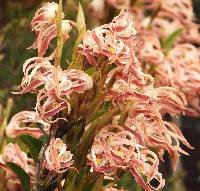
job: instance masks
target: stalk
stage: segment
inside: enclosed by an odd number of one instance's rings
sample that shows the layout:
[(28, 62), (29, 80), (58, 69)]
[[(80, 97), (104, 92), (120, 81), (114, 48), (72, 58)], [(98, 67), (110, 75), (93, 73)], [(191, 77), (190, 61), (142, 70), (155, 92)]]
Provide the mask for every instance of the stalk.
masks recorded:
[(59, 5), (57, 14), (56, 21), (57, 37), (57, 47), (56, 51), (55, 66), (58, 67), (60, 66), (62, 51), (63, 46), (62, 31), (62, 0), (59, 0)]

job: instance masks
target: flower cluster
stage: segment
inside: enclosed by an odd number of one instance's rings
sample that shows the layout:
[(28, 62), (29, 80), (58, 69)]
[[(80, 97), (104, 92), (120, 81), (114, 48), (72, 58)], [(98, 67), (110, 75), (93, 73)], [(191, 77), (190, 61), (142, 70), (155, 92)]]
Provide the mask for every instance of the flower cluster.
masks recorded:
[[(20, 87), (20, 91), (13, 93), (18, 94), (22, 94), (28, 92), (33, 93), (37, 95), (37, 99), (35, 111), (23, 111), (18, 113), (12, 117), (6, 129), (6, 135), (11, 138), (15, 138), (20, 135), (24, 134), (28, 134), (36, 138), (39, 138), (44, 135), (49, 136), (52, 123), (55, 123), (59, 118), (54, 118), (55, 115), (64, 110), (68, 114), (70, 113), (71, 109), (69, 101), (72, 93), (83, 93), (93, 87), (93, 79), (83, 71), (72, 69), (62, 70), (60, 66), (55, 66), (51, 64), (50, 60), (56, 58), (56, 50), (48, 57), (44, 57), (47, 49), (48, 50), (51, 40), (57, 36), (56, 20), (58, 12), (58, 3), (47, 3), (37, 11), (31, 23), (32, 29), (36, 34), (36, 40), (32, 47), (38, 49), (38, 56), (26, 60), (23, 66), (23, 71), (24, 75)], [(45, 151), (45, 162), (44, 166), (51, 171), (55, 171), (60, 173), (65, 171), (73, 164), (72, 155), (60, 138), (56, 139), (51, 139), (49, 145)], [(27, 161), (31, 161), (27, 157), (25, 153), (20, 150), (18, 145), (9, 144), (5, 149), (5, 153), (2, 155), (1, 166), (5, 167), (6, 171), (7, 171), (5, 163), (9, 161), (16, 163), (28, 173), (29, 173), (29, 167)], [(63, 21), (64, 15), (62, 12), (61, 30), (63, 42), (67, 40), (69, 36), (68, 34), (72, 25), (76, 25), (72, 21), (64, 20)], [(9, 171), (13, 177), (14, 184), (20, 185), (18, 178)], [(30, 174), (35, 174), (32, 170)], [(13, 183), (11, 182), (8, 187)], [(64, 117), (63, 119), (67, 121)]]
[[(192, 1), (188, 0), (171, 1), (167, 0), (163, 0), (161, 1), (156, 1), (152, 2), (146, 1), (145, 2), (144, 10), (158, 10), (157, 16), (153, 18), (149, 26), (151, 26), (150, 30), (158, 36), (162, 40), (169, 37), (177, 32), (178, 29), (182, 31), (180, 35), (171, 50), (166, 53), (165, 46), (163, 47), (163, 56), (158, 55), (157, 59), (162, 59), (160, 63), (154, 68), (155, 72), (155, 76), (158, 80), (157, 85), (161, 86), (165, 85), (174, 87), (184, 92), (186, 96), (190, 107), (186, 110), (186, 115), (199, 117), (200, 111), (199, 107), (200, 85), (199, 81), (200, 71), (199, 72), (200, 61), (199, 48), (196, 47), (200, 45), (200, 40), (199, 31), (200, 25), (195, 22), (195, 20), (192, 9)], [(151, 65), (156, 63), (145, 58), (145, 62)], [(150, 41), (145, 38), (145, 44), (149, 44)], [(157, 47), (157, 51), (162, 49), (158, 48)], [(154, 44), (156, 41), (154, 39)]]
[[(30, 59), (26, 60), (23, 66), (23, 70), (24, 76), (20, 85), (21, 89), (17, 94), (21, 94), (26, 92), (37, 93), (36, 113), (39, 118), (35, 120), (43, 120), (49, 123), (52, 119), (52, 117), (62, 110), (67, 109), (67, 113), (70, 113), (70, 106), (69, 101), (71, 92), (82, 93), (87, 90), (92, 88), (93, 84), (91, 77), (82, 71), (73, 69), (63, 70), (59, 67), (53, 66), (47, 58), (43, 57), (47, 49), (52, 38), (56, 37), (56, 12), (58, 9), (58, 4), (54, 3), (47, 3), (44, 7), (40, 8), (36, 13), (32, 21), (32, 29), (36, 32), (37, 38), (34, 46), (38, 51), (38, 57), (28, 58)], [(67, 40), (71, 21), (62, 20), (62, 26), (61, 30), (63, 40)], [(55, 50), (53, 55), (55, 57)], [(49, 57), (53, 58), (52, 56)]]
[(197, 23), (193, 21), (194, 19), (192, 7), (192, 1), (190, 0), (181, 0), (174, 2), (175, 1), (166, 0), (150, 2), (147, 0), (143, 0), (146, 4), (145, 8), (143, 9), (150, 10), (154, 10), (159, 9), (157, 16), (153, 19), (152, 24), (151, 22), (152, 30), (155, 32), (161, 37), (167, 37), (177, 30), (178, 29), (183, 29), (184, 31), (182, 36), (181, 37), (180, 41), (184, 42), (195, 43), (199, 44), (200, 43), (199, 32), (199, 27), (200, 27)]
[[(139, 186), (147, 191), (160, 190), (164, 187), (165, 181), (159, 171), (159, 164), (163, 159), (164, 152), (168, 152), (172, 160), (174, 171), (180, 154), (189, 154), (181, 148), (180, 144), (192, 149), (190, 145), (175, 124), (163, 120), (163, 116), (167, 113), (174, 117), (185, 113), (195, 115), (193, 110), (186, 110), (187, 104), (187, 99), (192, 107), (199, 111), (197, 95), (200, 94), (199, 62), (200, 56), (197, 48), (190, 44), (177, 44), (168, 52), (160, 42), (162, 35), (167, 35), (177, 27), (176, 22), (182, 26), (190, 23), (192, 18), (191, 4), (186, 0), (176, 2), (162, 1), (145, 1), (143, 9), (148, 11), (159, 10), (157, 16), (150, 19), (137, 9), (131, 11), (123, 10), (109, 23), (84, 32), (83, 19), (82, 9), (79, 7), (77, 23), (64, 19), (65, 13), (61, 13), (62, 1), (58, 4), (54, 3), (47, 3), (37, 11), (31, 23), (32, 29), (36, 35), (36, 39), (31, 48), (37, 49), (37, 56), (26, 60), (23, 66), (23, 78), (18, 91), (14, 94), (35, 93), (37, 98), (35, 111), (23, 111), (13, 116), (5, 131), (8, 137), (13, 138), (23, 134), (28, 134), (34, 137), (34, 142), (45, 142), (34, 158), (36, 164), (35, 168), (32, 159), (27, 157), (17, 144), (8, 144), (0, 158), (0, 166), (6, 170), (6, 176), (13, 179), (8, 182), (8, 188), (20, 186), (20, 182), (16, 175), (6, 166), (6, 162), (14, 162), (31, 176), (31, 183), (35, 189), (47, 189), (51, 180), (53, 186), (57, 185), (64, 190), (76, 188), (80, 190), (88, 187), (87, 183), (90, 182), (106, 191), (117, 191), (116, 184), (103, 185), (102, 178), (107, 178), (117, 180), (118, 173), (130, 172)], [(68, 40), (70, 31), (73, 26), (77, 27), (78, 36), (73, 55), (77, 56), (66, 70), (60, 67), (62, 48), (62, 43)], [(99, 3), (102, 8), (106, 4), (118, 9), (131, 7), (131, 1), (110, 0), (98, 1), (93, 0), (92, 4)], [(171, 22), (172, 28), (164, 34), (156, 22), (158, 18), (160, 23)], [(46, 55), (52, 40), (57, 37), (57, 44), (50, 56)], [(145, 22), (134, 22), (133, 12), (137, 16)], [(82, 172), (81, 176), (70, 172), (64, 173), (69, 169), (75, 169), (77, 173)], [(78, 70), (73, 67), (79, 61), (83, 70)], [(189, 39), (189, 32), (179, 38), (179, 42), (183, 39)], [(152, 74), (163, 79), (157, 82)], [(187, 97), (182, 93), (180, 89), (186, 93)], [(31, 155), (36, 154), (31, 152), (31, 148), (29, 148)], [(82, 44), (76, 44), (82, 40)], [(90, 166), (90, 172), (86, 169)], [(53, 66), (52, 61), (56, 61)], [(150, 73), (145, 73), (148, 69)], [(87, 178), (92, 178), (88, 182)]]
[[(133, 6), (129, 4), (128, 9), (135, 14), (134, 18), (135, 22), (134, 26), (137, 30), (139, 35), (143, 41), (142, 51), (143, 59), (143, 69), (148, 73), (153, 75), (157, 79), (155, 83), (156, 86), (172, 86), (182, 91), (186, 96), (189, 106), (186, 111), (185, 114), (189, 116), (197, 117), (200, 115), (199, 108), (199, 77), (200, 73), (198, 69), (200, 64), (199, 57), (199, 53), (200, 37), (199, 32), (200, 26), (197, 22), (193, 13), (191, 0), (177, 0), (179, 1), (163, 0), (156, 1), (150, 0), (141, 0), (139, 4)], [(174, 38), (173, 46), (169, 48), (170, 44), (173, 40)], [(112, 3), (110, 6), (115, 7)]]
[[(115, 81), (112, 87), (107, 93), (106, 100), (111, 100), (114, 105), (119, 105), (122, 113), (118, 116), (114, 116), (112, 124), (104, 127), (95, 138), (92, 148), (88, 157), (89, 163), (94, 171), (100, 172), (107, 176), (115, 176), (118, 169), (130, 171), (135, 178), (136, 182), (146, 190), (160, 190), (164, 185), (164, 180), (161, 173), (158, 171), (159, 159), (162, 160), (164, 151), (168, 152), (172, 158), (174, 170), (179, 157), (179, 153), (188, 154), (180, 148), (180, 142), (190, 148), (192, 148), (186, 140), (178, 128), (173, 124), (162, 120), (162, 114), (168, 113), (175, 116), (185, 111), (187, 103), (186, 99), (183, 93), (172, 87), (154, 87), (154, 80), (151, 75), (143, 73), (141, 69), (141, 52), (138, 46), (136, 31), (133, 26), (132, 13), (122, 10), (118, 16), (114, 18), (111, 23), (98, 27), (91, 31), (88, 31), (83, 41), (83, 45), (80, 46), (80, 50), (86, 57), (90, 64), (99, 68), (98, 62), (96, 58), (102, 58), (106, 60), (107, 65), (114, 64), (115, 68), (108, 73), (105, 87), (114, 75)], [(156, 63), (162, 62), (164, 56), (160, 50), (159, 41), (156, 37), (152, 40), (153, 36), (146, 36), (153, 43), (145, 45), (144, 59), (145, 58)], [(152, 180), (157, 180), (158, 184), (156, 187), (152, 184)]]
[[(129, 67), (133, 68), (138, 66), (139, 60), (140, 56), (141, 57), (139, 49), (138, 44), (139, 43), (136, 38), (136, 31), (133, 27), (133, 23), (131, 14), (123, 10), (119, 16), (114, 18), (110, 24), (106, 24), (96, 28), (92, 31), (88, 31), (83, 40), (83, 44), (80, 46), (80, 50), (86, 57), (89, 62), (94, 66), (99, 67), (95, 58), (102, 56), (108, 59), (108, 64), (114, 63), (118, 66), (126, 66), (127, 71)], [(133, 67), (133, 63), (135, 64)]]
[(200, 92), (200, 53), (199, 49), (194, 46), (195, 45), (184, 43), (186, 44), (177, 44), (169, 53), (166, 57), (162, 64), (159, 65), (156, 69), (155, 75), (160, 78), (159, 79), (159, 85), (170, 85), (177, 88), (178, 89), (182, 90), (184, 92), (191, 107), (187, 109), (186, 114), (192, 116), (199, 116), (200, 110), (200, 102), (199, 98)]

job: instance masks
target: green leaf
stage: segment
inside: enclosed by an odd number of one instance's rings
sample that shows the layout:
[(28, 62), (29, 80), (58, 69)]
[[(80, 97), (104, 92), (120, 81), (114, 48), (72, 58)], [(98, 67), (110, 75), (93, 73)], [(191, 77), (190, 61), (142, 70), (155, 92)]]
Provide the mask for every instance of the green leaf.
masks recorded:
[(79, 43), (80, 45), (82, 41), (86, 31), (86, 27), (84, 13), (81, 5), (79, 2), (79, 5), (77, 17), (76, 23), (77, 25), (78, 33), (79, 33), (74, 46), (73, 51), (72, 58), (72, 62), (69, 67), (69, 68), (78, 69), (82, 69), (82, 64), (84, 56), (79, 53), (78, 54), (78, 49)]
[(30, 178), (28, 174), (20, 167), (14, 163), (10, 162), (7, 162), (6, 164), (16, 175), (19, 179), (21, 183), (22, 187), (24, 191), (30, 191)]
[(78, 13), (77, 16), (77, 20), (76, 21), (77, 27), (79, 31), (80, 34), (82, 30), (86, 30), (85, 18), (83, 10), (81, 4), (79, 3)]
[(88, 69), (84, 72), (91, 76), (92, 76), (96, 71), (95, 67), (92, 67)]
[(98, 177), (92, 189), (92, 191), (101, 191), (103, 186), (103, 179), (104, 179), (102, 175)]
[(38, 139), (35, 138), (29, 135), (22, 135), (20, 136), (19, 137), (19, 138), (28, 148), (34, 161), (37, 162), (38, 160), (38, 156), (40, 152), (42, 146), (44, 142), (42, 140)]
[(183, 30), (181, 29), (179, 29), (177, 30), (170, 35), (164, 42), (162, 41), (161, 45), (162, 43), (162, 48), (170, 50), (168, 49), (171, 49), (174, 43), (181, 34)]

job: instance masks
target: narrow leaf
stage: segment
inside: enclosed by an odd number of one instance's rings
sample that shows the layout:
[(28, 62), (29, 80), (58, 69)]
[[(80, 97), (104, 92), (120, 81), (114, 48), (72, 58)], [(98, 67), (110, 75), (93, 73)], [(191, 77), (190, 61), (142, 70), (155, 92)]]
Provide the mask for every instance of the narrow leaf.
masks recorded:
[(103, 176), (102, 175), (98, 177), (92, 189), (92, 191), (101, 191), (103, 186)]
[(82, 64), (84, 56), (77, 52), (78, 51), (78, 47), (79, 45), (82, 41), (86, 31), (86, 27), (84, 13), (81, 5), (79, 2), (79, 5), (77, 17), (76, 23), (78, 31), (78, 33), (79, 33), (74, 46), (73, 50), (72, 59), (72, 63), (70, 64), (70, 68), (78, 69), (82, 69)]
[(80, 34), (83, 29), (85, 30), (86, 28), (85, 19), (83, 10), (81, 4), (79, 3), (78, 13), (77, 16), (77, 20), (76, 21), (77, 27), (79, 31)]
[(92, 76), (96, 71), (95, 67), (92, 67), (90, 68), (85, 71), (88, 75)]
[(10, 162), (6, 163), (6, 164), (16, 175), (19, 179), (21, 183), (21, 185), (24, 191), (30, 191), (30, 178), (28, 174), (20, 167), (14, 163)]
[(35, 138), (29, 135), (21, 135), (19, 138), (28, 148), (34, 161), (37, 162), (38, 160), (38, 156), (40, 152), (42, 146), (44, 142), (42, 140), (38, 139)]
[(171, 49), (174, 43), (181, 34), (183, 30), (181, 29), (179, 29), (174, 32), (162, 43), (163, 47), (161, 48), (170, 49)]

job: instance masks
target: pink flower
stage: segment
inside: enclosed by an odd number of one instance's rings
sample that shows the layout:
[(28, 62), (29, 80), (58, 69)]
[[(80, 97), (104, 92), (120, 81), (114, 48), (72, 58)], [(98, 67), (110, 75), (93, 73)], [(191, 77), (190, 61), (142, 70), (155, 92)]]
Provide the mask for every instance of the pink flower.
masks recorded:
[(22, 90), (17, 93), (21, 94), (27, 92), (31, 92), (38, 93), (37, 98), (36, 111), (39, 117), (45, 120), (46, 119), (53, 116), (63, 109), (67, 108), (69, 114), (70, 110), (70, 106), (68, 102), (70, 98), (70, 94), (73, 92), (79, 93), (83, 93), (93, 87), (93, 81), (91, 77), (83, 71), (79, 70), (71, 69), (67, 70), (63, 70), (60, 68), (55, 68), (47, 59), (39, 57), (29, 58), (24, 64), (23, 67), (24, 77), (21, 83)]
[[(45, 55), (46, 51), (47, 50), (52, 39), (56, 37), (57, 35), (56, 26), (57, 25), (53, 23), (53, 24), (47, 26), (42, 29), (41, 29), (37, 36), (37, 38), (32, 47), (33, 48), (38, 50), (38, 57), (43, 57)], [(69, 35), (68, 35), (71, 30), (72, 26), (70, 26), (75, 24), (71, 21), (67, 20), (62, 20), (62, 27), (61, 31), (62, 33), (62, 37), (64, 41), (67, 41), (69, 37)], [(50, 59), (54, 58), (55, 51), (49, 56), (49, 60)]]
[(5, 178), (7, 181), (6, 188), (11, 191), (16, 191), (17, 189), (21, 189), (21, 185), (19, 180), (15, 174), (7, 167), (5, 163), (8, 162), (12, 162), (16, 164), (20, 167), (24, 169), (31, 177), (31, 183), (33, 183), (33, 175), (35, 170), (34, 163), (32, 159), (27, 157), (26, 153), (25, 153), (22, 151), (21, 150), (17, 144), (15, 144), (9, 143), (9, 144), (5, 146), (3, 154), (0, 157), (0, 167), (1, 167), (6, 171)]
[(161, 49), (160, 41), (159, 40), (157, 36), (153, 34), (149, 31), (145, 31), (147, 32), (143, 32), (143, 35), (142, 33), (144, 44), (142, 48), (143, 60), (143, 61), (148, 64), (149, 63), (154, 64), (158, 64), (162, 62), (164, 58), (164, 55), (162, 50)]
[(197, 44), (200, 45), (200, 37), (199, 33), (200, 29), (200, 24), (194, 22), (190, 22), (192, 23), (188, 23), (185, 27), (186, 27), (186, 30), (181, 37), (181, 41), (185, 43), (185, 42), (193, 44)]
[[(69, 114), (71, 110), (70, 103), (69, 105), (68, 100), (62, 99), (55, 99), (52, 97), (51, 97), (52, 95), (48, 95), (47, 96), (46, 91), (40, 91), (38, 95), (37, 94), (36, 111), (37, 113), (40, 117), (41, 118), (47, 122), (50, 123), (52, 119), (51, 118), (61, 111), (65, 109), (67, 109), (67, 113)], [(53, 94), (54, 97), (54, 92)]]
[(182, 0), (176, 1), (166, 0), (162, 0), (161, 3), (161, 9), (166, 12), (173, 16), (178, 18), (182, 23), (186, 23), (192, 20), (193, 14), (192, 6), (192, 2), (189, 0)]
[(107, 3), (111, 6), (118, 9), (126, 9), (130, 8), (131, 2), (131, 0), (105, 0), (106, 2)]
[(73, 155), (69, 152), (71, 151), (67, 151), (67, 147), (60, 138), (54, 138), (52, 139), (51, 139), (50, 143), (45, 152), (45, 156), (46, 160), (45, 163), (45, 167), (49, 170), (53, 170), (59, 173), (61, 173), (67, 170), (73, 163), (72, 157)]
[(49, 95), (50, 94), (54, 92), (58, 98), (64, 96), (64, 95), (69, 96), (71, 92), (83, 93), (87, 90), (91, 89), (93, 86), (93, 81), (91, 77), (83, 71), (79, 70), (72, 69), (66, 70), (57, 69), (52, 77), (46, 80), (45, 88), (47, 92), (47, 95), (49, 91)]
[(53, 73), (46, 78), (44, 87), (39, 93), (37, 97), (36, 111), (37, 111), (42, 118), (47, 118), (53, 116), (60, 111), (66, 108), (68, 109), (69, 114), (71, 109), (69, 104), (70, 94), (73, 92), (79, 93), (83, 93), (93, 87), (93, 81), (91, 77), (87, 74), (80, 70), (71, 69), (69, 70), (61, 70), (61, 68), (55, 69), (57, 68), (55, 68)]
[(31, 23), (32, 27), (33, 30), (37, 32), (38, 31), (40, 31), (45, 27), (50, 24), (55, 23), (56, 18), (56, 14), (58, 10), (58, 4), (53, 2), (51, 3), (46, 3), (42, 8), (38, 9)]
[(110, 99), (120, 104), (124, 105), (126, 104), (128, 100), (142, 101), (146, 101), (149, 100), (150, 97), (143, 92), (142, 89), (141, 87), (141, 89), (133, 84), (129, 84), (125, 81), (121, 79), (115, 82), (113, 86), (109, 91), (107, 95), (107, 99), (110, 100)]
[(138, 69), (133, 70), (135, 69), (133, 68), (131, 66), (126, 74), (123, 73), (123, 68), (117, 67), (117, 68), (113, 70), (108, 74), (108, 79), (107, 77), (106, 83), (108, 83), (110, 79), (111, 78), (109, 77), (114, 75), (116, 80), (112, 87), (108, 92), (106, 97), (108, 100), (112, 100), (116, 103), (120, 104), (120, 106), (125, 105), (129, 99), (130, 102), (131, 100), (135, 102), (145, 102), (152, 99), (152, 101), (155, 97), (155, 91), (153, 87), (153, 82), (154, 80), (152, 76), (148, 74), (145, 74)]
[[(153, 152), (147, 149), (145, 149), (141, 151), (139, 159), (140, 163), (139, 165), (134, 164), (130, 170), (129, 170), (134, 177), (137, 183), (146, 191), (156, 190), (160, 190), (164, 187), (165, 183), (165, 181), (162, 177), (162, 174), (158, 172), (158, 168), (159, 162), (157, 155)], [(158, 185), (156, 187), (152, 185), (152, 180), (157, 181), (158, 183)], [(146, 176), (146, 180), (142, 177)]]
[(106, 15), (105, 4), (105, 0), (92, 0), (89, 6), (90, 14), (91, 14), (93, 18), (98, 19), (104, 19), (105, 15)]
[(152, 28), (152, 31), (158, 35), (159, 37), (166, 38), (179, 29), (183, 29), (184, 27), (176, 17), (167, 16), (161, 15), (163, 16), (155, 17), (153, 20), (151, 24)]
[(189, 148), (192, 148), (188, 142), (186, 140), (179, 129), (173, 124), (162, 120), (162, 117), (156, 105), (152, 104), (146, 104), (142, 103), (140, 104), (136, 104), (129, 112), (129, 118), (128, 118), (126, 123), (125, 124), (128, 129), (134, 134), (138, 136), (140, 141), (139, 144), (143, 145), (147, 147), (150, 147), (159, 149), (159, 156), (162, 160), (163, 151), (166, 150), (170, 155), (172, 159), (174, 170), (179, 156), (179, 152), (184, 154), (188, 154), (185, 151), (180, 148), (180, 143), (178, 142), (181, 142), (186, 146)]
[(42, 136), (43, 134), (43, 133), (40, 128), (36, 127), (32, 127), (26, 126), (26, 124), (33, 123), (37, 124), (41, 124), (44, 128), (44, 132), (47, 133), (49, 132), (49, 124), (40, 119), (39, 118), (35, 112), (31, 111), (23, 111), (19, 113), (18, 113), (12, 117), (11, 121), (10, 122), (6, 128), (6, 135), (11, 138), (15, 138), (20, 135), (23, 134), (29, 134), (33, 136), (38, 138)]
[(127, 169), (130, 161), (133, 156), (137, 155), (136, 150), (141, 146), (136, 143), (136, 141), (134, 135), (127, 131), (123, 131), (123, 127), (110, 125), (105, 127), (101, 130), (101, 131), (96, 137), (94, 141), (94, 143), (91, 149), (91, 153), (88, 156), (91, 165), (94, 169), (96, 171), (102, 172), (106, 175), (110, 176), (114, 175), (117, 168)]
[(199, 70), (200, 62), (200, 58), (199, 49), (190, 44), (179, 44), (174, 47), (169, 53), (162, 64), (157, 68), (156, 67), (156, 72), (155, 74), (159, 79), (160, 84), (157, 85), (170, 85), (182, 91), (186, 96), (188, 102), (189, 102), (190, 107), (191, 108), (187, 109), (186, 114), (195, 116), (199, 116), (200, 110), (198, 98), (200, 94), (200, 68)]
[(145, 0), (146, 5), (143, 7), (147, 10), (155, 10), (159, 9), (166, 15), (167, 15), (172, 18), (176, 18), (184, 24), (189, 22), (191, 21), (193, 16), (192, 3), (190, 0), (180, 0), (176, 1), (166, 0)]
[(46, 82), (46, 78), (47, 79), (49, 75), (53, 73), (54, 68), (48, 60), (44, 58), (38, 57), (34, 57), (25, 61), (23, 68), (24, 77), (23, 78), (20, 87), (23, 89), (18, 93), (21, 94), (27, 92), (38, 92), (38, 89), (42, 87)]
[(82, 93), (87, 90), (92, 88), (93, 86), (93, 82), (91, 77), (82, 71), (73, 69), (69, 70), (64, 70), (64, 71), (60, 68), (55, 68), (47, 59), (39, 57), (29, 58), (24, 64), (23, 67), (24, 77), (21, 84), (22, 90), (18, 93), (33, 92), (38, 92), (38, 90), (42, 89), (46, 89), (48, 93), (53, 92), (56, 94), (57, 98), (61, 97), (63, 95), (68, 95), (73, 91), (80, 93)]
[[(137, 136), (131, 132), (124, 129), (123, 127), (115, 125), (110, 125), (104, 127), (96, 137), (90, 153), (88, 156), (89, 162), (92, 167), (95, 171), (101, 172), (108, 176), (114, 176), (117, 169), (121, 169), (129, 171), (134, 175), (136, 182), (146, 190), (148, 190), (152, 187), (150, 181), (156, 178), (160, 184), (159, 183), (158, 189), (162, 188), (164, 184), (164, 180), (163, 180), (161, 175), (158, 171), (158, 167), (159, 161), (157, 155), (140, 144)], [(141, 177), (146, 176), (147, 182)]]
[(168, 113), (175, 116), (181, 113), (182, 112), (184, 113), (186, 109), (187, 103), (187, 101), (185, 95), (180, 91), (172, 87), (160, 87), (155, 89), (156, 97), (157, 97), (155, 102), (156, 102), (158, 108), (161, 113)]
[[(36, 12), (35, 16), (32, 20), (31, 24), (32, 26), (32, 30), (36, 32), (36, 39), (32, 46), (29, 48), (37, 49), (38, 51), (38, 57), (44, 57), (46, 51), (49, 47), (51, 40), (57, 36), (56, 25), (56, 16), (58, 9), (58, 4), (53, 2), (51, 3), (47, 3), (41, 8)], [(66, 41), (69, 37), (69, 35), (68, 35), (71, 30), (72, 26), (75, 26), (75, 23), (71, 21), (67, 20), (62, 20), (61, 26), (62, 25), (61, 29), (63, 41)], [(52, 54), (47, 58), (51, 60), (55, 58), (55, 49)], [(64, 14), (62, 12), (62, 19), (64, 18)]]
[(108, 64), (114, 63), (118, 66), (123, 66), (126, 72), (131, 65), (139, 66), (139, 58), (142, 56), (138, 47), (138, 42), (136, 38), (136, 31), (133, 26), (132, 16), (131, 13), (122, 10), (119, 15), (120, 16), (115, 17), (111, 23), (98, 27), (91, 31), (88, 31), (86, 35), (83, 40), (83, 44), (80, 46), (80, 50), (86, 57), (90, 64), (94, 65), (98, 68), (96, 60), (97, 57), (101, 56), (108, 59)]

